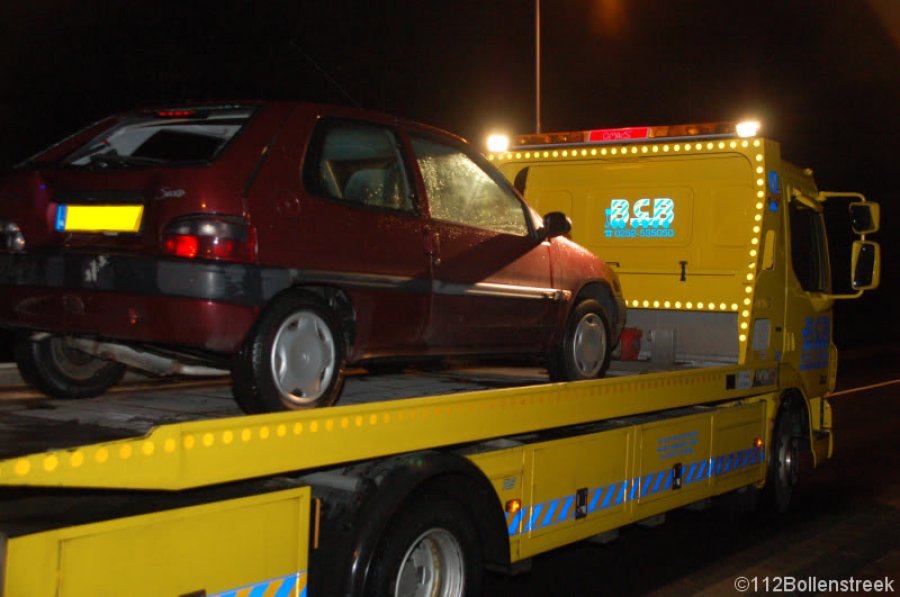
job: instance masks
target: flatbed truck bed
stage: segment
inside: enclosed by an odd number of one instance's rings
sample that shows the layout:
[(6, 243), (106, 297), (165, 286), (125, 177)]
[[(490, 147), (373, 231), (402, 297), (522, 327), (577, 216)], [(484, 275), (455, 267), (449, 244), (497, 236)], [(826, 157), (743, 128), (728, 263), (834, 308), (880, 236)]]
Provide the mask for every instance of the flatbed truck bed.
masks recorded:
[[(157, 425), (242, 416), (230, 393), (227, 378), (195, 379), (163, 379), (134, 375), (115, 391), (94, 399), (76, 401), (52, 399), (27, 389), (11, 366), (0, 365), (0, 425), (0, 460), (98, 442), (145, 436)], [(451, 363), (440, 367), (406, 369), (399, 373), (373, 375), (360, 370), (350, 371), (340, 406), (347, 406), (411, 398), (547, 384), (549, 380), (546, 369), (534, 366)], [(654, 365), (646, 360), (614, 361), (606, 377), (615, 378), (655, 371)], [(698, 368), (696, 362), (673, 365), (672, 370)]]

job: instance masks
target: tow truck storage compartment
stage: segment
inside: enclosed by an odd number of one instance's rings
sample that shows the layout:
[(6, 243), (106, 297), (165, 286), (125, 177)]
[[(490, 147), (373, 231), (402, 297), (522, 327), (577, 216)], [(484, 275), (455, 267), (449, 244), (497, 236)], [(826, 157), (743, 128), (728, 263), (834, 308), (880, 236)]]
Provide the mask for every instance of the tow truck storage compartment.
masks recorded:
[(310, 488), (300, 488), (82, 525), (72, 526), (7, 539), (6, 593), (0, 581), (0, 593), (8, 597), (46, 595), (61, 597), (82, 597), (88, 595), (128, 595), (132, 597), (181, 596), (234, 596), (239, 588), (246, 594), (286, 597), (299, 597), (306, 594), (310, 517)]

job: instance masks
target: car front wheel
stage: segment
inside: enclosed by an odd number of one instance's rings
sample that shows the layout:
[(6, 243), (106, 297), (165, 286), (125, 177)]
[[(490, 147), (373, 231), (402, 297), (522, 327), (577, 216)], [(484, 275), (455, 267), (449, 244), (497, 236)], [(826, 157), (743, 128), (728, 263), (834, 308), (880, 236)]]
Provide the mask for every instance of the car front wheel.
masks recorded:
[(64, 338), (57, 336), (46, 336), (36, 340), (30, 334), (22, 333), (16, 337), (15, 356), (19, 371), (23, 379), (35, 388), (51, 397), (61, 399), (76, 399), (96, 397), (104, 393), (111, 387), (120, 382), (126, 371), (126, 367), (122, 364), (98, 358), (68, 346)]
[(335, 315), (322, 301), (311, 295), (292, 294), (279, 299), (265, 311), (244, 348), (237, 358), (233, 370), (233, 394), (243, 410), (250, 413), (305, 409), (333, 405), (337, 400), (343, 387), (343, 372), (345, 353), (343, 337)]
[(562, 340), (549, 359), (548, 367), (552, 381), (572, 381), (598, 378), (603, 376), (609, 366), (611, 346), (608, 318), (602, 305), (594, 299), (585, 299), (578, 303), (570, 314)]

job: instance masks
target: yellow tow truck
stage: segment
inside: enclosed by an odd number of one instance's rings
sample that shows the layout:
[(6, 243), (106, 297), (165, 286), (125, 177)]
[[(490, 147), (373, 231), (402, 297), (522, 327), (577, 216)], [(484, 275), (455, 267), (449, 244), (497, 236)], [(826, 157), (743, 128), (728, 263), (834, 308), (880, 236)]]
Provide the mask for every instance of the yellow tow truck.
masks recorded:
[[(832, 304), (878, 286), (880, 246), (866, 237), (879, 229), (879, 207), (858, 194), (819, 192), (809, 172), (783, 161), (778, 144), (752, 133), (739, 135), (733, 124), (595, 130), (520, 136), (513, 148), (487, 156), (537, 209), (570, 214), (573, 238), (617, 268), (629, 306), (627, 342), (607, 378), (364, 403), (319, 410), (158, 424), (148, 434), (60, 447), (48, 436), (45, 447), (0, 459), (0, 597), (111, 595), (270, 597), (337, 595), (476, 595), (483, 569), (519, 572), (534, 555), (729, 492), (757, 493), (768, 508), (785, 511), (797, 478), (797, 452), (808, 448), (816, 465), (832, 455), (833, 433), (828, 394), (835, 385), (837, 354), (832, 338)], [(839, 201), (853, 234), (846, 292), (833, 295), (824, 207)]]

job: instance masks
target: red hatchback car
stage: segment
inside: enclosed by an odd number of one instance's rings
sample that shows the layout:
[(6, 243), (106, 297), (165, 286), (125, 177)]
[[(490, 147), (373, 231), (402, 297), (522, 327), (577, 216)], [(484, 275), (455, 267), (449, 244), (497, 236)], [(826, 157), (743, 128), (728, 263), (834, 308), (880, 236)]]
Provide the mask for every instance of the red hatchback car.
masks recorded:
[(19, 165), (0, 187), (0, 325), (17, 330), (15, 353), (23, 378), (44, 392), (59, 399), (97, 396), (121, 379), (126, 365), (161, 374), (231, 371), (234, 396), (246, 413), (333, 405), (342, 390), (344, 369), (351, 364), (376, 365), (401, 359), (458, 355), (536, 355), (544, 358), (554, 380), (586, 379), (602, 375), (624, 323), (625, 309), (616, 275), (597, 257), (565, 238), (571, 222), (561, 213), (538, 217), (501, 175), (461, 139), (437, 129), (375, 113), (313, 104), (238, 102), (128, 112), (102, 120)]

